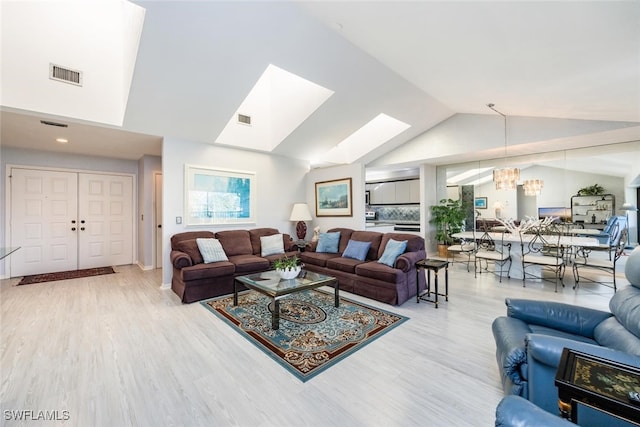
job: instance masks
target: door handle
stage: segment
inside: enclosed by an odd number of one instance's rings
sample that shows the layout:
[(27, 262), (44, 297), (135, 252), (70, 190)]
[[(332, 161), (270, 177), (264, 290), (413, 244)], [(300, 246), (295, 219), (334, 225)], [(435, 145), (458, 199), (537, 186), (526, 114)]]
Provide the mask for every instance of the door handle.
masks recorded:
[(71, 230), (72, 231), (76, 231), (76, 227), (72, 227)]
[(74, 224), (76, 223), (76, 220), (71, 220), (71, 223)]
[(158, 228), (162, 228), (162, 225), (161, 224), (156, 227)]
[(83, 231), (85, 230), (85, 227), (81, 227), (80, 230)]

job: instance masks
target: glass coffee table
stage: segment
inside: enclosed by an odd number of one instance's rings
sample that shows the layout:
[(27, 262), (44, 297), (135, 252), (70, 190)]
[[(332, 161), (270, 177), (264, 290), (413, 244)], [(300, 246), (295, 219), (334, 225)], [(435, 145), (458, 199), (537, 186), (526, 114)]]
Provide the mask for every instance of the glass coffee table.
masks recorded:
[(314, 289), (323, 286), (333, 286), (335, 297), (335, 307), (339, 307), (339, 284), (336, 278), (313, 272), (304, 270), (295, 278), (287, 280), (281, 279), (278, 273), (273, 270), (236, 277), (234, 283), (234, 292), (233, 305), (238, 306), (238, 299), (239, 283), (252, 290), (254, 290), (269, 297), (273, 300), (272, 321), (272, 329), (276, 330), (279, 329), (279, 317), (280, 313), (279, 300), (288, 295), (297, 292), (309, 289)]

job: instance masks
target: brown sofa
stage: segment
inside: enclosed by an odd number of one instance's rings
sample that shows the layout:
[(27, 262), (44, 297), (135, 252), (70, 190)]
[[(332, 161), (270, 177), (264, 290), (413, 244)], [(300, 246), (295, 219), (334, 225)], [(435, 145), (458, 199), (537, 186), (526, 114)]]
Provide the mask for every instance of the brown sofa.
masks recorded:
[[(273, 255), (261, 257), (261, 241), (260, 237), (280, 234), (278, 230), (273, 228), (258, 228), (249, 230), (233, 230), (221, 231), (214, 233), (210, 231), (196, 231), (179, 233), (171, 237), (171, 250), (170, 258), (173, 268), (172, 289), (181, 299), (183, 303), (189, 303), (205, 299), (232, 293), (234, 289), (234, 278), (239, 275), (244, 275), (269, 270), (273, 261), (285, 255)], [(219, 240), (229, 260), (211, 263), (204, 263), (196, 242), (196, 238), (215, 238)], [(283, 243), (285, 254), (291, 256), (298, 254), (297, 246), (288, 234), (283, 234)]]
[[(417, 276), (415, 266), (416, 262), (426, 258), (425, 242), (423, 238), (412, 234), (400, 233), (384, 233), (369, 231), (356, 231), (346, 228), (336, 228), (327, 231), (332, 232), (340, 231), (340, 237), (338, 253), (316, 253), (317, 242), (310, 243), (300, 255), (306, 269), (338, 278), (340, 289), (393, 305), (400, 305), (410, 298), (416, 296), (416, 280), (419, 281), (420, 292), (426, 289), (424, 269)], [(404, 253), (397, 258), (393, 267), (377, 262), (384, 252), (387, 243), (390, 238), (399, 241), (407, 240), (407, 247)], [(350, 239), (362, 242), (372, 242), (364, 261), (342, 257)]]

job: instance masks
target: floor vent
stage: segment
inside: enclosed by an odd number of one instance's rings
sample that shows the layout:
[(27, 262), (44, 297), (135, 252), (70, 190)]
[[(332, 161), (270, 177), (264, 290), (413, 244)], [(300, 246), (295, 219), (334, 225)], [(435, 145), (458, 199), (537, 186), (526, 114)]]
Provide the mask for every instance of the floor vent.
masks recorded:
[(49, 69), (49, 79), (55, 80), (79, 86), (82, 86), (82, 72), (59, 66), (60, 65), (50, 64)]
[(65, 128), (69, 126), (66, 124), (55, 122), (44, 120), (40, 120), (40, 123), (46, 125), (50, 126), (61, 127)]
[(242, 114), (238, 114), (238, 123), (249, 125), (251, 125), (251, 116), (244, 115)]

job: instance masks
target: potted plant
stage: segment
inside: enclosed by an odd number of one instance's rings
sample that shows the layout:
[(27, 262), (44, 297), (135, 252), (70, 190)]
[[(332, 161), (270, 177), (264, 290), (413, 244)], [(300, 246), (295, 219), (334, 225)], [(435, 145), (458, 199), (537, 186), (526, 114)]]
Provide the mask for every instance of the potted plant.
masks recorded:
[(436, 225), (436, 240), (438, 244), (438, 254), (442, 257), (447, 257), (447, 247), (454, 243), (454, 239), (452, 234), (462, 231), (464, 226), (464, 222), (466, 218), (466, 213), (463, 205), (460, 200), (446, 199), (441, 199), (438, 205), (431, 206), (432, 217), (430, 222)]
[(604, 193), (604, 188), (597, 184), (592, 185), (594, 186), (590, 186), (582, 188), (578, 191), (578, 195), (581, 196), (591, 196), (600, 195)]
[(284, 257), (273, 261), (272, 265), (275, 270), (279, 273), (282, 279), (292, 279), (298, 275), (301, 269), (301, 265), (299, 263), (299, 259), (296, 255), (289, 257), (285, 255)]

